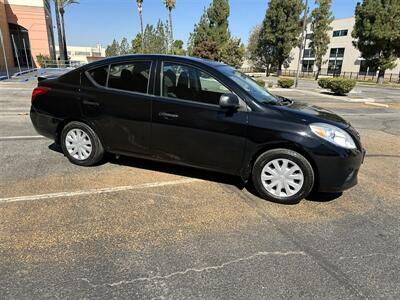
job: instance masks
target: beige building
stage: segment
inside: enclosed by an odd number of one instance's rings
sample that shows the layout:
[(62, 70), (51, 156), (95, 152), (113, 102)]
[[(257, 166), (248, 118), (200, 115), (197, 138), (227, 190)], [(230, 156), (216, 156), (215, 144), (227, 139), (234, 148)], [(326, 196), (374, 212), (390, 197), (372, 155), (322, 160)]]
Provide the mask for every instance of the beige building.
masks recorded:
[[(3, 40), (7, 63), (12, 72), (18, 70), (18, 65), (23, 69), (29, 66), (30, 68), (37, 66), (36, 57), (39, 54), (48, 55), (53, 58), (55, 57), (52, 18), (51, 20), (50, 0), (0, 0), (0, 28)], [(4, 73), (5, 67), (3, 49), (0, 49), (0, 72)]]
[[(99, 44), (94, 47), (71, 46), (67, 46), (67, 54), (69, 58), (72, 62), (77, 62), (81, 64), (83, 64), (96, 60), (100, 59), (105, 57), (105, 48), (104, 48)], [(56, 56), (59, 57), (59, 48), (56, 44)]]
[[(353, 39), (351, 35), (355, 22), (354, 16), (349, 18), (336, 19), (331, 23), (332, 31), (329, 32), (330, 38), (330, 43), (327, 53), (324, 58), (325, 62), (322, 67), (321, 74), (330, 74), (348, 72), (359, 72), (362, 74), (372, 75), (376, 73), (376, 70), (372, 70), (367, 67), (366, 62), (361, 56), (360, 52), (352, 44)], [(309, 46), (311, 34), (310, 23), (307, 29), (306, 45), (301, 63), (301, 70), (304, 72), (312, 72), (317, 70), (317, 69), (314, 63), (314, 56)], [(299, 48), (294, 48), (291, 53), (292, 60), (287, 69), (292, 71), (297, 69), (297, 65), (299, 54)], [(387, 74), (399, 74), (400, 70), (400, 60), (398, 60), (396, 68), (386, 71)]]

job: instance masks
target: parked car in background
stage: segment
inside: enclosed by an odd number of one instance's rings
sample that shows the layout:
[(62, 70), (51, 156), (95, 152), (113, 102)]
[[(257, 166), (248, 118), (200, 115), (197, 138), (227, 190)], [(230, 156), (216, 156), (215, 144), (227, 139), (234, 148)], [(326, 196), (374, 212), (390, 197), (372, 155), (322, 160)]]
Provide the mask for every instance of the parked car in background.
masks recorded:
[(285, 203), (296, 203), (313, 191), (340, 192), (357, 184), (357, 175), (365, 153), (361, 144), (359, 135), (349, 123), (330, 111), (270, 94), (250, 78), (229, 66), (221, 63), (195, 58), (160, 55), (132, 55), (105, 59), (86, 65), (54, 79), (41, 79), (32, 94), (31, 121), (38, 132), (60, 144), (65, 154), (72, 163), (84, 166), (94, 165), (102, 159), (105, 152), (151, 159), (211, 170), (240, 176), (244, 181), (252, 180), (257, 192), (265, 199)]

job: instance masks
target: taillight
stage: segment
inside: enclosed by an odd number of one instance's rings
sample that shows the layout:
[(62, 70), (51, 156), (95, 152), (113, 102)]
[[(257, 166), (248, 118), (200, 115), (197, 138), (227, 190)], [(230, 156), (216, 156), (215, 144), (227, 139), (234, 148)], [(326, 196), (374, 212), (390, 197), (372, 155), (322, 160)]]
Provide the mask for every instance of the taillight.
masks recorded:
[(49, 87), (39, 86), (41, 87), (36, 87), (32, 92), (31, 102), (33, 102), (39, 95), (43, 95), (48, 93), (50, 90), (50, 88)]

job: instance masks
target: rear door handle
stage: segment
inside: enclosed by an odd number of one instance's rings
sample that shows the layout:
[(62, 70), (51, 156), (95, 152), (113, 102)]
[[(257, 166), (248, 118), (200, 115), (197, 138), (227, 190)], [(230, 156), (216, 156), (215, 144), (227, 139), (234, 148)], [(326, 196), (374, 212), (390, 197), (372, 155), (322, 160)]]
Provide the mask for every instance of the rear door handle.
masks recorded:
[(167, 119), (174, 118), (178, 118), (179, 116), (178, 114), (165, 112), (161, 112), (160, 111), (159, 116), (164, 118)]
[(95, 106), (99, 106), (99, 103), (95, 101), (88, 100), (84, 100), (81, 102), (85, 105)]

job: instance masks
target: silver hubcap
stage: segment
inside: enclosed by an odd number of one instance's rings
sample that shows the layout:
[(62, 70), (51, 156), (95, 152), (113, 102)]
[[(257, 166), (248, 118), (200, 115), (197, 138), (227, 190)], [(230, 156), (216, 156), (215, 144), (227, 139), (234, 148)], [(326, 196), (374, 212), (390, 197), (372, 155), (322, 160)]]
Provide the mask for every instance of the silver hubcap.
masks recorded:
[(302, 171), (298, 165), (292, 161), (287, 159), (274, 159), (266, 164), (262, 170), (261, 175), (261, 181), (265, 189), (270, 193), (276, 196), (283, 197), (288, 197), (293, 195), (299, 192), (304, 182), (304, 176)]
[(87, 159), (90, 155), (92, 151), (92, 143), (89, 136), (81, 129), (72, 129), (66, 134), (65, 142), (66, 148), (69, 154), (74, 158), (78, 160), (83, 160)]

